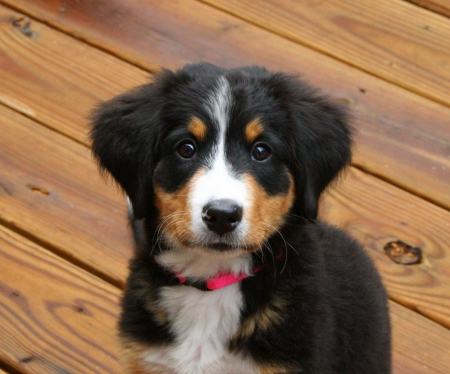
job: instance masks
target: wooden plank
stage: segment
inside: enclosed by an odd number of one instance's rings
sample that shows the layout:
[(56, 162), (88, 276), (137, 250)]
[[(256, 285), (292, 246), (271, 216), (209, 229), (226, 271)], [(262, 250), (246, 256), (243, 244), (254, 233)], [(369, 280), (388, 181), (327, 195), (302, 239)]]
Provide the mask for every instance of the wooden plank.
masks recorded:
[(21, 372), (41, 374), (46, 373), (64, 374), (77, 373), (120, 373), (120, 368), (117, 357), (115, 324), (118, 314), (118, 301), (120, 290), (63, 260), (22, 237), (0, 226), (0, 359), (9, 367)]
[[(55, 0), (16, 0), (10, 4), (20, 7), (38, 17), (45, 18), (53, 25), (64, 28), (85, 39), (94, 40), (104, 48), (147, 67), (154, 67), (156, 62), (174, 69), (189, 61), (204, 60), (227, 66), (258, 63), (274, 69), (300, 73), (316, 86), (322, 87), (339, 101), (350, 106), (355, 114), (355, 123), (359, 131), (354, 164), (430, 200), (450, 209), (450, 121), (450, 109), (392, 85), (372, 76), (253, 26), (198, 2), (186, 0), (181, 2), (162, 2), (137, 0), (131, 3), (115, 0), (103, 3), (100, 10), (81, 1), (71, 2), (62, 12), (60, 3)], [(79, 43), (32, 20), (30, 27), (38, 37), (29, 39), (16, 27), (12, 27), (11, 20), (24, 17), (20, 14), (0, 7), (1, 32), (0, 37), (0, 56), (4, 62), (0, 77), (4, 83), (0, 89), (0, 95), (5, 103), (20, 110), (35, 119), (72, 136), (80, 141), (86, 141), (84, 116), (89, 110), (91, 102), (117, 93), (143, 79), (141, 73), (119, 61), (85, 47), (74, 58), (74, 66), (59, 73), (60, 65), (55, 66), (45, 57), (64, 55), (80, 48), (71, 45)], [(97, 98), (78, 104), (86, 85), (90, 92), (95, 92), (95, 86), (107, 91), (96, 94)], [(43, 69), (47, 79), (43, 82), (33, 78)], [(61, 126), (61, 118), (73, 116), (66, 126)], [(43, 92), (57, 92), (47, 101)], [(68, 80), (68, 91), (60, 88), (66, 86)], [(84, 70), (83, 65), (89, 66), (89, 71)], [(114, 81), (114, 88), (107, 82)]]
[[(390, 298), (450, 328), (450, 254), (448, 244), (450, 240), (450, 213), (418, 198), (355, 169), (351, 169), (342, 184), (329, 192), (323, 202), (320, 215), (324, 220), (344, 229), (363, 244), (375, 262), (381, 273), (389, 294)], [(423, 260), (421, 264), (405, 266), (395, 263), (385, 254), (384, 245), (397, 239), (413, 247), (418, 247), (422, 250)]]
[(450, 105), (450, 51), (448, 47), (450, 38), (450, 23), (447, 19), (401, 0), (361, 0), (356, 2), (352, 0), (336, 0), (322, 1), (272, 0), (261, 2), (249, 0), (241, 1), (213, 0), (201, 0), (285, 37), (323, 52), (373, 74), (446, 105)]
[(132, 239), (128, 229), (127, 216), (124, 198), (119, 194), (114, 186), (107, 186), (100, 176), (88, 148), (48, 129), (5, 107), (0, 107), (0, 221), (23, 232), (49, 247), (53, 250), (118, 285), (122, 284), (126, 272), (127, 260), (132, 250)]
[(441, 14), (445, 16), (450, 17), (450, 4), (448, 0), (407, 0), (410, 2), (423, 7), (425, 8)]
[(441, 326), (428, 320), (405, 308), (391, 301), (389, 305), (392, 325), (393, 351), (393, 373), (396, 374), (446, 374), (450, 372), (450, 350), (449, 331)]
[(36, 22), (31, 23), (20, 14), (1, 6), (0, 11), (0, 58), (2, 62), (0, 77), (2, 84), (0, 91), (0, 102), (30, 117), (50, 126), (80, 142), (88, 143), (86, 122), (91, 109), (100, 102), (110, 98), (118, 93), (145, 82), (147, 73), (61, 33), (50, 31), (48, 27)]

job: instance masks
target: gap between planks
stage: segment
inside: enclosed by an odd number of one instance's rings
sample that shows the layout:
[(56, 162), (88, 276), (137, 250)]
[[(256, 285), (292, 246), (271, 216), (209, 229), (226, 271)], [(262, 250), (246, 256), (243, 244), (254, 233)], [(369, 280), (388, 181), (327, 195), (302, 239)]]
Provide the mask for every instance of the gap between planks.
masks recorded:
[(65, 251), (56, 245), (52, 244), (52, 242), (39, 237), (30, 232), (7, 220), (0, 217), (0, 225), (20, 235), (52, 253), (70, 263), (80, 268), (106, 282), (122, 290), (125, 288), (125, 282), (102, 271), (76, 256), (71, 255), (70, 251)]
[[(9, 372), (5, 371), (7, 369), (7, 365), (4, 363), (0, 361), (0, 374), (22, 374), (21, 372), (13, 371), (9, 368), (8, 367), (8, 371)], [(5, 370), (3, 370), (4, 368)]]
[(416, 5), (437, 13), (438, 13), (446, 17), (450, 17), (450, 4), (448, 0), (405, 0)]

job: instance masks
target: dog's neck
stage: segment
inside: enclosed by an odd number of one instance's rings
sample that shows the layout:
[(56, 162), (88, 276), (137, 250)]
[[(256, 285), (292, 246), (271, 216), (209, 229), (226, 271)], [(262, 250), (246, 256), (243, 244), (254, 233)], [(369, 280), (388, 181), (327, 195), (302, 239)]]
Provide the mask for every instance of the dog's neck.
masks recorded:
[[(180, 284), (185, 284), (204, 291), (211, 291), (219, 289), (241, 281), (251, 275), (255, 274), (267, 266), (265, 262), (254, 264), (251, 254), (247, 253), (239, 254), (232, 257), (231, 255), (217, 255), (193, 251), (180, 250), (176, 249), (156, 257), (156, 262), (164, 268), (173, 272)], [(284, 255), (281, 249), (274, 260), (280, 259)]]
[(252, 255), (249, 253), (242, 253), (233, 255), (208, 253), (203, 251), (194, 249), (190, 250), (176, 248), (165, 252), (156, 256), (156, 262), (164, 268), (172, 271), (176, 271), (178, 278), (191, 279), (191, 280), (204, 281), (205, 279), (217, 277), (218, 274), (230, 274), (237, 277), (243, 275), (249, 276), (253, 273), (253, 266)]

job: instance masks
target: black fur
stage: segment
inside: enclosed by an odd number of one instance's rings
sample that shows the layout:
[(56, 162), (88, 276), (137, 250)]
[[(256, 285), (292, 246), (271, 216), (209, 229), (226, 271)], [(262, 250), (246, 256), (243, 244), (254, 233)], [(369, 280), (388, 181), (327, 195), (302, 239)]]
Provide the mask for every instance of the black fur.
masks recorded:
[[(250, 336), (237, 337), (230, 342), (230, 349), (252, 358), (258, 363), (288, 368), (290, 373), (315, 373), (382, 374), (391, 372), (390, 329), (386, 294), (377, 271), (361, 246), (340, 231), (316, 220), (319, 199), (322, 192), (349, 162), (351, 157), (351, 131), (346, 113), (303, 82), (282, 73), (271, 73), (260, 67), (254, 67), (226, 70), (207, 64), (188, 65), (178, 72), (164, 71), (152, 82), (100, 106), (93, 116), (93, 151), (101, 167), (112, 175), (131, 199), (134, 212), (134, 222), (137, 244), (136, 254), (130, 265), (130, 275), (122, 302), (123, 311), (120, 322), (121, 334), (129, 339), (148, 344), (170, 343), (174, 338), (167, 324), (157, 323), (148, 305), (158, 299), (158, 289), (165, 285), (178, 284), (173, 274), (161, 268), (149, 254), (152, 247), (159, 215), (153, 201), (154, 182), (169, 192), (175, 192), (190, 179), (197, 168), (208, 163), (202, 157), (202, 144), (198, 145), (198, 158), (188, 163), (179, 162), (173, 152), (180, 137), (189, 137), (185, 130), (186, 123), (193, 115), (208, 123), (208, 115), (198, 103), (207, 100), (218, 75), (226, 76), (236, 103), (230, 117), (228, 150), (229, 158), (238, 174), (241, 170), (248, 170), (270, 196), (285, 193), (289, 186), (289, 173), (294, 179), (296, 197), (285, 224), (278, 229), (284, 240), (278, 234), (266, 239), (269, 247), (283, 249), (283, 258), (269, 263), (263, 270), (240, 282), (245, 301), (242, 321), (253, 317), (278, 297), (285, 303), (275, 311), (282, 316), (282, 322), (267, 330), (258, 329)], [(274, 154), (263, 167), (253, 165), (245, 155), (250, 151), (243, 138), (243, 126), (256, 117), (262, 118), (265, 126), (265, 139), (273, 148)], [(254, 262), (261, 262), (260, 256), (254, 255)], [(207, 136), (214, 136), (212, 127)]]
[(306, 225), (300, 233), (290, 236), (287, 261), (285, 265), (281, 260), (277, 264), (277, 280), (273, 279), (273, 269), (267, 269), (258, 277), (246, 278), (241, 285), (248, 304), (242, 318), (253, 315), (275, 295), (281, 295), (289, 303), (282, 311), (284, 320), (277, 329), (259, 332), (248, 339), (233, 341), (231, 347), (245, 351), (263, 362), (282, 362), (287, 366), (292, 365), (299, 370), (294, 373), (390, 373), (390, 331), (386, 298), (379, 276), (372, 263), (358, 243), (352, 240), (341, 231), (322, 223)]

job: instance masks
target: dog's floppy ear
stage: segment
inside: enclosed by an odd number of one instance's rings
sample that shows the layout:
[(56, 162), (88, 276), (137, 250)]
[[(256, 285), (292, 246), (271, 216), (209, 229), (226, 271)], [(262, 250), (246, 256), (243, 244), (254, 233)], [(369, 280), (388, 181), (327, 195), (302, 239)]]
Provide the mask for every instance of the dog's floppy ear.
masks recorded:
[(339, 173), (343, 169), (351, 162), (352, 135), (352, 128), (349, 122), (349, 116), (346, 110), (320, 94), (305, 83), (293, 77), (284, 76), (282, 86), (284, 105), (287, 105), (287, 110), (289, 114), (293, 132), (292, 137), (295, 157), (294, 174), (297, 196), (297, 207), (305, 218), (312, 221), (317, 218), (318, 204), (321, 193)]
[(134, 218), (139, 219), (143, 218), (149, 205), (153, 191), (151, 178), (155, 164), (155, 149), (158, 142), (158, 136), (161, 125), (159, 120), (162, 103), (162, 84), (172, 72), (165, 71), (157, 78), (156, 82), (141, 86), (100, 105), (94, 112), (91, 118), (91, 133), (93, 153), (102, 169), (110, 173), (127, 194), (132, 202)]

